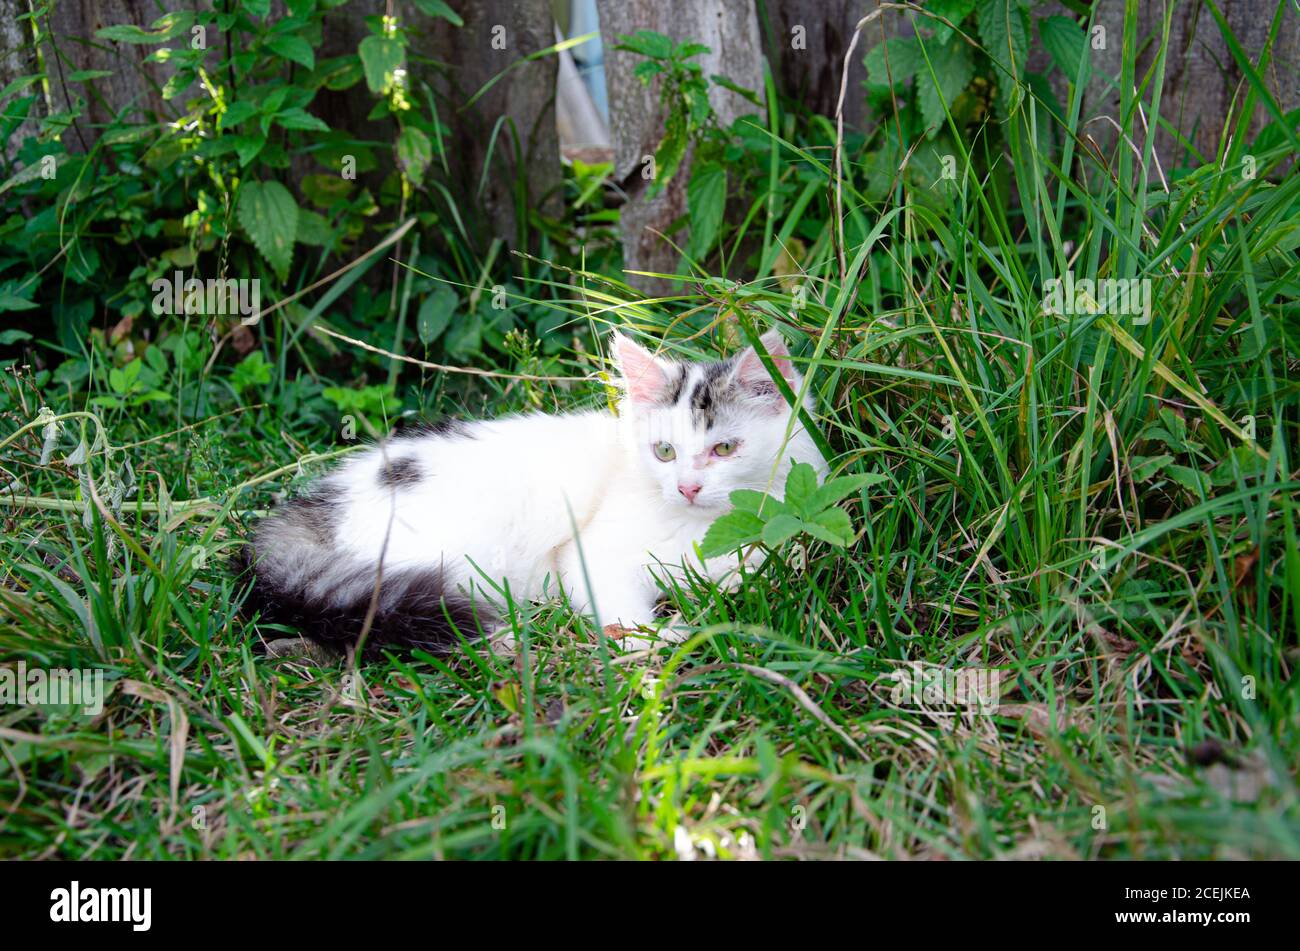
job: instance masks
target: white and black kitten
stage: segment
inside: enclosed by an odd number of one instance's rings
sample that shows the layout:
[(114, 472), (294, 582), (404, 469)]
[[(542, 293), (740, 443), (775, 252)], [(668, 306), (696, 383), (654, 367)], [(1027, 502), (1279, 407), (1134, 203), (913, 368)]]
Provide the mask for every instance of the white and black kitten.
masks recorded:
[[(620, 333), (611, 339), (624, 395), (617, 417), (607, 410), (555, 415), (535, 414), (447, 425), (393, 438), (350, 457), (306, 495), (287, 504), (258, 525), (251, 545), (256, 579), (251, 603), (268, 620), (291, 623), (316, 640), (340, 646), (356, 640), (373, 609), (368, 646), (441, 650), (458, 641), (453, 626), (469, 638), (500, 623), (506, 592), (519, 603), (566, 594), (574, 609), (629, 629), (653, 624), (659, 589), (653, 573), (680, 576), (686, 564), (719, 581), (738, 567), (735, 555), (700, 562), (694, 550), (712, 521), (730, 508), (729, 494), (740, 487), (780, 493), (792, 463), (809, 462), (825, 477), (826, 462), (778, 389), (752, 347), (722, 362), (679, 362), (656, 357)], [(769, 331), (762, 342), (795, 393), (801, 384), (779, 332)]]

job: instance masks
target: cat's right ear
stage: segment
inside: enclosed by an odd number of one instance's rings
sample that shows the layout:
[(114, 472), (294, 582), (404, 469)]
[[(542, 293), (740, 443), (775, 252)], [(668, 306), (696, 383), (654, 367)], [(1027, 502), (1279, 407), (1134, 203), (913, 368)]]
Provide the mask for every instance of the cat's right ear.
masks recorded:
[(664, 395), (668, 381), (662, 365), (650, 352), (621, 333), (613, 332), (612, 337), (613, 353), (629, 399), (634, 403), (651, 404), (660, 401)]

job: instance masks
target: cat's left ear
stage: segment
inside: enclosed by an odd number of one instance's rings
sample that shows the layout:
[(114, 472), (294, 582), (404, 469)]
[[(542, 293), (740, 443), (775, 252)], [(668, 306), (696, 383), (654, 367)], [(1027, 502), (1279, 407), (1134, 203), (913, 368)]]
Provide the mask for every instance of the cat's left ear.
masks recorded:
[[(745, 389), (754, 395), (771, 400), (775, 405), (784, 406), (785, 400), (754, 347), (748, 347), (738, 359), (733, 378)], [(797, 392), (800, 385), (800, 377), (792, 362), (785, 340), (777, 329), (772, 329), (761, 336), (760, 341), (772, 359), (774, 365), (793, 391)]]
[(634, 403), (649, 404), (657, 402), (664, 396), (668, 381), (662, 365), (650, 352), (621, 333), (613, 332), (612, 337), (612, 350), (629, 399)]

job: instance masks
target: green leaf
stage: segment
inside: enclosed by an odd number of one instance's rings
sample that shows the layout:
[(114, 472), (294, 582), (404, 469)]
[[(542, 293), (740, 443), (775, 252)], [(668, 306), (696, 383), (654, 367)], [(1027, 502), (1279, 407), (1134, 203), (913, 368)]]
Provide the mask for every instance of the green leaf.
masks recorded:
[(665, 134), (655, 152), (655, 179), (649, 191), (652, 196), (658, 194), (669, 182), (676, 173), (684, 156), (689, 143), (686, 115), (679, 105), (673, 105), (665, 122)]
[(764, 527), (763, 520), (748, 511), (734, 510), (716, 519), (711, 525), (700, 545), (701, 552), (707, 559), (729, 553), (743, 546), (760, 540)]
[(417, 184), (422, 182), (424, 172), (432, 159), (433, 153), (430, 141), (423, 131), (413, 126), (409, 126), (402, 129), (397, 142), (397, 156), (399, 162), (409, 179)]
[(301, 65), (310, 70), (315, 68), (315, 59), (314, 52), (309, 42), (300, 36), (290, 35), (280, 35), (266, 42), (267, 47), (278, 55)]
[(796, 463), (791, 469), (787, 478), (784, 499), (787, 506), (791, 511), (806, 517), (814, 515), (817, 511), (809, 506), (818, 488), (816, 470), (809, 463)]
[(264, 354), (259, 350), (254, 350), (242, 361), (234, 367), (231, 376), (231, 384), (237, 392), (253, 387), (265, 386), (271, 382), (274, 365), (266, 361)]
[(655, 59), (668, 59), (672, 56), (674, 44), (671, 38), (661, 33), (643, 29), (630, 36), (621, 36), (617, 38), (619, 42), (615, 49), (629, 51)]
[(464, 23), (463, 19), (450, 7), (442, 0), (414, 0), (415, 6), (422, 12), (429, 16), (442, 18), (447, 20), (457, 27), (462, 27)]
[(844, 498), (867, 486), (887, 481), (887, 476), (877, 473), (843, 476), (829, 480), (819, 487), (809, 500), (810, 511), (819, 512), (834, 505)]
[(240, 163), (241, 168), (246, 167), (259, 154), (266, 144), (266, 137), (259, 135), (239, 135), (230, 137), (231, 143), (234, 147)]
[(758, 490), (746, 489), (738, 489), (730, 492), (730, 500), (735, 508), (757, 515), (770, 516), (786, 511), (784, 503), (769, 495)]
[(805, 527), (803, 521), (796, 517), (788, 514), (778, 514), (767, 522), (763, 527), (761, 538), (764, 544), (773, 549), (803, 531)]
[(15, 279), (0, 283), (0, 312), (36, 309), (37, 305), (30, 300), (36, 287), (37, 281), (31, 281), (23, 288)]
[(248, 181), (241, 186), (237, 204), (237, 215), (240, 224), (282, 282), (287, 280), (296, 236), (299, 209), (288, 189), (277, 181), (264, 182)]
[(1210, 474), (1211, 481), (1216, 485), (1232, 485), (1239, 479), (1266, 478), (1268, 471), (1268, 462), (1262, 459), (1247, 446), (1239, 445), (1229, 450), (1225, 456), (1215, 467)]
[(847, 512), (839, 508), (831, 508), (820, 513), (810, 522), (805, 524), (805, 530), (811, 535), (839, 547), (846, 547), (853, 539), (853, 531), (851, 519)]
[(388, 37), (372, 35), (361, 40), (358, 49), (368, 86), (373, 93), (385, 94), (393, 82), (393, 74), (404, 64), (404, 46), (399, 40)]
[(687, 189), (687, 207), (690, 220), (690, 235), (688, 252), (693, 259), (700, 261), (714, 245), (721, 227), (725, 209), (727, 186), (727, 175), (724, 167), (715, 163), (701, 163), (694, 167)]
[(329, 126), (322, 120), (300, 107), (292, 107), (277, 114), (275, 120), (282, 128), (326, 132), (330, 131)]
[(1172, 464), (1164, 467), (1164, 473), (1185, 488), (1194, 495), (1203, 495), (1208, 496), (1212, 488), (1212, 482), (1209, 474), (1186, 466)]
[(1134, 482), (1144, 482), (1149, 480), (1168, 464), (1173, 462), (1174, 458), (1171, 454), (1161, 454), (1154, 456), (1134, 456), (1129, 459), (1130, 475)]
[(919, 70), (925, 68), (925, 62), (916, 37), (893, 37), (877, 45), (867, 53), (864, 62), (867, 69), (869, 82), (877, 85), (898, 86), (913, 78)]
[(332, 247), (338, 234), (328, 220), (323, 216), (309, 209), (300, 207), (297, 228), (295, 237), (298, 244), (316, 247)]
[[(1087, 37), (1082, 28), (1074, 21), (1064, 16), (1051, 16), (1039, 21), (1038, 26), (1040, 35), (1044, 48), (1069, 82), (1075, 82), (1081, 60), (1084, 58), (1087, 44)], [(1085, 72), (1084, 81), (1088, 78)]]
[(946, 113), (958, 97), (968, 86), (974, 73), (974, 58), (970, 46), (959, 37), (955, 37), (944, 47), (926, 47), (931, 56), (930, 65), (934, 71), (934, 77), (930, 73), (930, 69), (923, 65), (918, 71), (916, 79), (919, 105), (928, 136), (932, 138), (946, 127)]
[[(97, 79), (105, 78), (117, 75), (112, 70), (103, 70), (89, 69), (74, 71), (68, 74), (67, 81), (74, 82), (88, 82)], [(0, 98), (4, 98), (1, 94)]]
[(421, 343), (427, 346), (435, 341), (446, 329), (459, 302), (458, 295), (450, 288), (444, 285), (435, 289), (421, 304), (417, 318), (417, 331)]
[[(976, 6), (975, 0), (931, 0), (926, 5), (927, 12), (942, 17), (958, 28), (964, 19)], [(929, 18), (925, 18), (925, 22), (933, 29), (935, 39), (940, 43), (945, 43), (951, 37), (956, 35), (953, 29), (943, 22)]]
[(1019, 103), (1021, 94), (1019, 80), (1026, 69), (1028, 46), (1028, 30), (1025, 13), (1016, 0), (983, 0), (976, 15), (979, 33), (989, 57), (1001, 68), (995, 70), (994, 76), (998, 89), (998, 98), (1005, 115), (1010, 115)]
[(246, 100), (236, 100), (222, 113), (217, 127), (222, 130), (229, 129), (257, 114), (258, 110), (257, 106)]
[(97, 38), (115, 42), (135, 45), (156, 44), (167, 42), (188, 31), (194, 20), (194, 14), (189, 11), (165, 14), (153, 23), (153, 32), (147, 31), (132, 24), (117, 24), (101, 28), (94, 33)]
[(642, 61), (635, 66), (633, 70), (633, 76), (639, 80), (645, 85), (649, 85), (650, 81), (654, 76), (667, 71), (667, 68), (657, 61), (648, 59)]

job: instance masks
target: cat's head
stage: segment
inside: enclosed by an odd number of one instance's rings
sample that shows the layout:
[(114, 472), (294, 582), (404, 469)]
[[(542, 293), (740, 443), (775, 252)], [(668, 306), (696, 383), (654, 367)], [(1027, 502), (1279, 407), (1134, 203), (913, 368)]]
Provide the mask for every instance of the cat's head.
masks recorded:
[[(612, 347), (625, 396), (619, 410), (628, 445), (643, 468), (660, 488), (665, 501), (703, 511), (727, 509), (731, 491), (740, 488), (766, 489), (785, 446), (791, 408), (752, 346), (727, 360), (712, 362), (682, 362), (657, 357), (624, 335), (615, 332)], [(761, 337), (762, 344), (794, 393), (802, 383), (779, 331), (773, 329)]]

